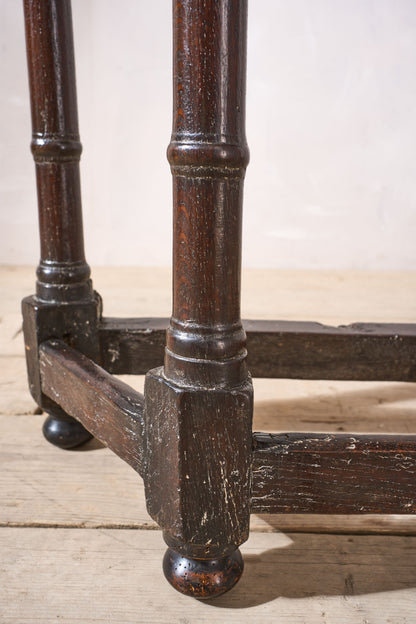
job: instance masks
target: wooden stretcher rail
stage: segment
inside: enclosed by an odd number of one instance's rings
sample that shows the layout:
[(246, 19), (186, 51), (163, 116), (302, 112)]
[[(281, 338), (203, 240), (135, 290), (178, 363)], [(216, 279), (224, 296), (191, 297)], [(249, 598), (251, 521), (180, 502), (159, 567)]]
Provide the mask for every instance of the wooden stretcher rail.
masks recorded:
[(407, 514), (416, 513), (416, 435), (387, 435), (321, 434), (289, 433), (281, 434), (255, 433), (253, 437), (254, 446), (252, 468), (252, 513), (289, 513), (346, 514), (366, 513)]
[[(272, 321), (245, 320), (243, 324), (247, 334), (248, 366), (253, 377), (385, 381), (416, 382), (416, 324), (384, 324), (356, 323), (348, 326), (332, 327), (310, 322)], [(149, 319), (118, 319), (106, 318), (100, 324), (99, 333), (102, 366), (108, 371), (115, 374), (144, 374), (149, 370), (163, 364), (166, 329), (168, 325), (168, 319), (157, 318)]]
[[(265, 433), (253, 433), (253, 440), (251, 512), (255, 513), (294, 514), (306, 513), (331, 514), (382, 513), (407, 514), (416, 513), (416, 435), (374, 435), (298, 433), (273, 434)], [(144, 445), (143, 396), (105, 371), (91, 360), (58, 339), (42, 343), (40, 350), (40, 364), (43, 392), (69, 414), (77, 419), (94, 435), (144, 477)]]
[(136, 470), (140, 475), (143, 471), (143, 431), (143, 409), (144, 397), (126, 384), (113, 377), (91, 360), (61, 341), (52, 340), (42, 344), (40, 348), (40, 366), (43, 392), (69, 414), (82, 423), (87, 430)]

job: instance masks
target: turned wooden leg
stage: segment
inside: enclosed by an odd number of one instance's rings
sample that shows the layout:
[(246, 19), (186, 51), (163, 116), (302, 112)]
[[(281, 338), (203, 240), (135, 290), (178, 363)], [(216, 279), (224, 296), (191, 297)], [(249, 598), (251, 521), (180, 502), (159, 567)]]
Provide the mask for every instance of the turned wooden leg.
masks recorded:
[(30, 386), (37, 402), (49, 414), (43, 429), (46, 439), (63, 448), (75, 447), (92, 437), (82, 425), (67, 415), (41, 392), (37, 352), (40, 343), (49, 338), (62, 338), (93, 357), (95, 349), (93, 337), (99, 305), (92, 289), (89, 267), (85, 261), (82, 224), (79, 169), (79, 161), (82, 147), (79, 139), (76, 96), (71, 9), (70, 0), (24, 0), (25, 21), (31, 104), (33, 136), (31, 147), (36, 165), (41, 255), (37, 273), (37, 295), (23, 302), (25, 336)]
[(167, 334), (164, 368), (150, 371), (146, 377), (145, 394), (145, 428), (147, 439), (147, 469), (146, 490), (148, 510), (164, 530), (164, 537), (169, 547), (164, 562), (165, 576), (177, 590), (192, 596), (208, 598), (229, 590), (241, 576), (244, 565), (237, 547), (249, 537), (252, 387), (246, 364), (245, 334), (240, 321), (240, 270), (243, 179), (249, 155), (244, 132), (246, 5), (245, 0), (183, 0), (174, 2), (174, 127), (168, 154), (173, 176), (174, 214), (173, 289), (173, 312)]

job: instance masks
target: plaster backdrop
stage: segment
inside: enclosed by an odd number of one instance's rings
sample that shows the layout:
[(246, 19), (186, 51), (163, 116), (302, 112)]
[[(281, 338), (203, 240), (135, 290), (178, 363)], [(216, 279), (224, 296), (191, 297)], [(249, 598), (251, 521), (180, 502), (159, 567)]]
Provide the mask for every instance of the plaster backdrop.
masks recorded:
[[(251, 0), (249, 14), (247, 117), (247, 134), (251, 155), (245, 186), (244, 263), (248, 267), (388, 269), (416, 269), (416, 0)], [(167, 0), (73, 0), (80, 125), (84, 152), (81, 164), (87, 259), (91, 265), (170, 265), (171, 252), (171, 177), (165, 154), (171, 128), (171, 3)], [(33, 165), (29, 149), (30, 123), (21, 1), (0, 0), (1, 91), (0, 102), (2, 125), (0, 141), (0, 264), (36, 264), (39, 254)]]

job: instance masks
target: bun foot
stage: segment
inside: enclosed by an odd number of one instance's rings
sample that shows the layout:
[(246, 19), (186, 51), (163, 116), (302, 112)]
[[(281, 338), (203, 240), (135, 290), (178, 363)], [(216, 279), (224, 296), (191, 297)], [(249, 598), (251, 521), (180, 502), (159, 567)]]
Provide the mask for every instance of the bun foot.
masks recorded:
[(73, 418), (67, 415), (57, 416), (51, 414), (46, 419), (43, 425), (43, 434), (47, 441), (56, 446), (63, 449), (70, 449), (82, 445), (93, 437), (83, 426), (83, 425)]
[(214, 559), (198, 559), (185, 557), (169, 548), (165, 554), (163, 562), (163, 570), (166, 578), (173, 587), (182, 594), (201, 599), (207, 599), (216, 597), (230, 590), (238, 581), (242, 574), (244, 566), (243, 558), (239, 549), (222, 558)]

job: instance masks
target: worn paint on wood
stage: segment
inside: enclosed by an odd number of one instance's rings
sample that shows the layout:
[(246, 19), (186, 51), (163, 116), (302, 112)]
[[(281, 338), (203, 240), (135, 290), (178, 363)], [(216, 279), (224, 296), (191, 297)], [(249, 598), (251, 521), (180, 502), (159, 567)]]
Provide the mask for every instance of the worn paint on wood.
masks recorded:
[[(280, 378), (385, 381), (416, 381), (416, 368), (414, 356), (416, 345), (416, 325), (400, 323), (357, 323), (347, 326), (333, 327), (310, 322), (257, 320), (243, 320), (243, 326), (247, 334), (247, 362), (252, 377)], [(110, 372), (117, 374), (145, 374), (149, 369), (162, 365), (164, 357), (165, 335), (170, 320), (161, 318), (122, 319), (104, 318), (99, 326), (100, 349), (103, 366)]]
[(260, 512), (288, 513), (416, 513), (416, 435), (396, 436), (333, 434), (305, 434), (301, 433), (269, 434), (256, 433), (254, 437), (253, 463), (252, 510)]
[(92, 361), (61, 341), (44, 342), (40, 348), (40, 364), (43, 392), (64, 409), (66, 413), (76, 418), (98, 439), (141, 474), (144, 469), (143, 395), (107, 373)]

